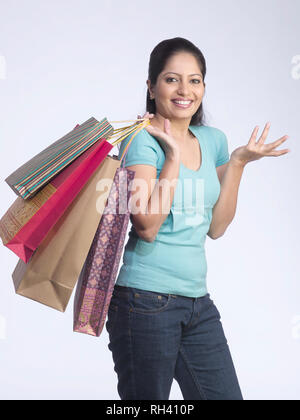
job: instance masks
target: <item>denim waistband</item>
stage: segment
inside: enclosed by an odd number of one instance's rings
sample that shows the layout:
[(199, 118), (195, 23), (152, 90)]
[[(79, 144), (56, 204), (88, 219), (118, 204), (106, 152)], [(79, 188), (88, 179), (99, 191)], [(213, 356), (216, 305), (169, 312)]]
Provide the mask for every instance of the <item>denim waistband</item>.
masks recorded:
[[(206, 295), (198, 297), (192, 297), (180, 295), (173, 294), (164, 292), (160, 292), (144, 290), (147, 292), (159, 293), (163, 294), (170, 295), (175, 298), (179, 298), (193, 300), (197, 300), (205, 298), (207, 298), (211, 295), (208, 293)], [(125, 286), (121, 286), (116, 284), (114, 287), (114, 290), (121, 294), (128, 295), (132, 290), (133, 289), (137, 289), (139, 288), (134, 288)], [(144, 289), (139, 289), (141, 290), (143, 290)]]

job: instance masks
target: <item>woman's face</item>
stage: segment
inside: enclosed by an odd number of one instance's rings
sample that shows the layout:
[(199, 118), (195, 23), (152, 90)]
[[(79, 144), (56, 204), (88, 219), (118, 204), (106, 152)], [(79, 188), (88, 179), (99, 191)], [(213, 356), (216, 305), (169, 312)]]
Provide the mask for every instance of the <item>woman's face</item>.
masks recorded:
[[(200, 106), (205, 90), (205, 86), (203, 82), (202, 73), (197, 61), (191, 53), (181, 52), (173, 56), (168, 60), (164, 69), (159, 75), (155, 86), (151, 89), (149, 79), (147, 82), (150, 93), (155, 100), (156, 108), (156, 112), (164, 117), (171, 120), (178, 119), (183, 119), (190, 120)], [(178, 101), (184, 101), (184, 103), (178, 103)]]

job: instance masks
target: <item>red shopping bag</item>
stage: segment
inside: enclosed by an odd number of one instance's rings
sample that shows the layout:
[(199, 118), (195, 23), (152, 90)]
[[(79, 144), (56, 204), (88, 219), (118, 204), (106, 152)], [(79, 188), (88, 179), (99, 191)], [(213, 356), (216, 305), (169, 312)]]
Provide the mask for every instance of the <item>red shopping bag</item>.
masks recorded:
[(0, 235), (4, 245), (14, 252), (17, 256), (27, 263), (35, 251), (47, 234), (62, 215), (78, 194), (103, 160), (109, 153), (113, 146), (104, 139), (101, 139), (75, 160), (54, 178), (41, 190), (32, 198), (25, 200), (19, 196), (0, 221)]

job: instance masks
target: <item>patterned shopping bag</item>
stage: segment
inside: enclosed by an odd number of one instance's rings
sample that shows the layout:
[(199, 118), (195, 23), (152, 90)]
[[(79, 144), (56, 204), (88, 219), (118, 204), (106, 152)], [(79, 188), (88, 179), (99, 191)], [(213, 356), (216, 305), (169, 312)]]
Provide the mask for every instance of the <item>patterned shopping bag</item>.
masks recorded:
[(134, 178), (135, 172), (121, 167), (117, 170), (110, 193), (107, 204), (102, 216), (92, 244), (78, 281), (74, 303), (74, 323), (73, 328), (74, 332), (80, 332), (96, 336), (100, 335), (104, 325), (114, 286), (127, 230), (130, 214), (128, 208), (128, 204), (130, 196), (130, 184)]

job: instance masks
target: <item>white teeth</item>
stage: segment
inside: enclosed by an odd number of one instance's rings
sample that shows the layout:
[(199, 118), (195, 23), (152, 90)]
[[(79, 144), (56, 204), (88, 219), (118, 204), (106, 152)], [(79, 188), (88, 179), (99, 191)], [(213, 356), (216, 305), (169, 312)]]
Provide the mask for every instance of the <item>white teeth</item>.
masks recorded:
[(191, 101), (172, 101), (179, 104), (187, 105), (191, 103)]

